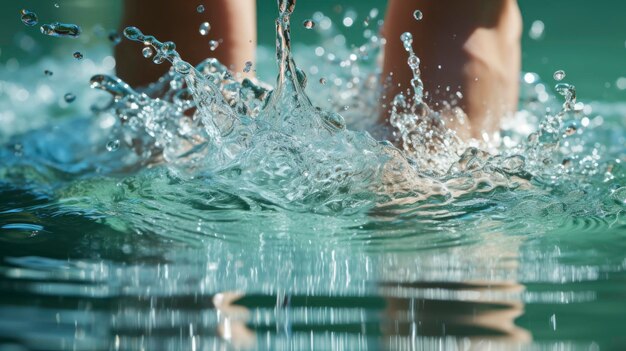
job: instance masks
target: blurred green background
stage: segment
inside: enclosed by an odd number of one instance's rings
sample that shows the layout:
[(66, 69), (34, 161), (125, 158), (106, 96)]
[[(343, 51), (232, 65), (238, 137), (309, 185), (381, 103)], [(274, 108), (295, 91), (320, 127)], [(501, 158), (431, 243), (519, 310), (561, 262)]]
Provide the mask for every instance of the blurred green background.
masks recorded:
[[(552, 73), (559, 68), (567, 72), (566, 80), (578, 86), (579, 97), (584, 100), (626, 101), (626, 87), (615, 84), (620, 77), (626, 77), (626, 22), (621, 15), (626, 14), (626, 2), (611, 0), (584, 1), (580, 0), (524, 0), (519, 2), (524, 17), (523, 70), (539, 73), (545, 80), (551, 80)], [(0, 5), (0, 23), (2, 34), (0, 38), (0, 70), (7, 69), (7, 62), (14, 68), (18, 65), (24, 65), (50, 55), (71, 59), (71, 53), (77, 50), (88, 52), (89, 48), (111, 44), (107, 38), (108, 33), (117, 29), (122, 0), (23, 0), (19, 1), (3, 1)], [(356, 24), (363, 20), (371, 8), (379, 8), (383, 13), (387, 0), (299, 0), (293, 22), (300, 23), (317, 11), (321, 11), (335, 19), (341, 19), (346, 10), (355, 10), (358, 16)], [(57, 21), (81, 24), (85, 34), (75, 40), (46, 37), (39, 33), (38, 26), (27, 27), (21, 23), (19, 12), (23, 7), (37, 13), (41, 23)], [(260, 43), (271, 47), (274, 41), (274, 18), (276, 14), (276, 2), (272, 0), (258, 0)], [(294, 26), (294, 41), (315, 43), (315, 35), (299, 26)], [(545, 24), (545, 31), (542, 40), (531, 40), (529, 33), (532, 23), (539, 20)], [(181, 6), (189, 7), (190, 18), (201, 23), (204, 16), (194, 10), (201, 0), (181, 1)], [(358, 44), (362, 35), (362, 26), (356, 25), (344, 31), (349, 42)], [(208, 41), (197, 33), (199, 46)], [(146, 6), (150, 6), (153, 1), (145, 0)]]

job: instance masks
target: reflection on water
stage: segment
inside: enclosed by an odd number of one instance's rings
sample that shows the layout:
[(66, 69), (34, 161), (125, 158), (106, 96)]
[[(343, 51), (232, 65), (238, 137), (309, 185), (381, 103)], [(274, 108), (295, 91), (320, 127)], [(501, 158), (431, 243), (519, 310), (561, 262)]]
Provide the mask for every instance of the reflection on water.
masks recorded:
[[(532, 348), (572, 350), (600, 345), (616, 346), (624, 340), (608, 338), (619, 329), (624, 315), (623, 271), (626, 267), (623, 239), (598, 257), (591, 252), (623, 235), (624, 224), (599, 224), (600, 230), (585, 232), (592, 237), (564, 247), (558, 243), (570, 234), (552, 230), (547, 238), (500, 234), (486, 223), (465, 232), (459, 227), (439, 231), (435, 246), (428, 234), (410, 234), (415, 242), (423, 241), (424, 249), (416, 251), (395, 250), (395, 240), (376, 239), (367, 229), (354, 230), (354, 237), (363, 236), (361, 242), (334, 240), (331, 231), (343, 228), (376, 226), (365, 217), (321, 220), (291, 219), (276, 211), (247, 219), (253, 223), (272, 223), (270, 227), (256, 226), (259, 236), (232, 233), (234, 241), (215, 239), (210, 234), (218, 227), (245, 228), (219, 216), (198, 225), (195, 237), (164, 235), (143, 231), (140, 235), (115, 231), (96, 215), (90, 216), (53, 203), (45, 196), (4, 185), (2, 189), (0, 252), (3, 260), (0, 270), (0, 341), (4, 346), (18, 345), (37, 350), (93, 349), (198, 350), (228, 349), (301, 350), (311, 349), (366, 350), (389, 349), (424, 350), (472, 350)], [(580, 332), (577, 319), (590, 309), (600, 314), (605, 326), (591, 326)], [(387, 223), (389, 234), (402, 239), (404, 227)], [(158, 226), (158, 219), (143, 214), (140, 219)], [(280, 231), (296, 233), (290, 238)]]

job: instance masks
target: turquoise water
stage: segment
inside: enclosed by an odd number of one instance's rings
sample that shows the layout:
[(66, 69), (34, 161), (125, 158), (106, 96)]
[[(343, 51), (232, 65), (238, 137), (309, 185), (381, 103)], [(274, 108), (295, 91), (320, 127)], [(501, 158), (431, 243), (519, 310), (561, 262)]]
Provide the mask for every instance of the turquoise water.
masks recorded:
[[(371, 77), (372, 63), (360, 62), (350, 74), (312, 54), (318, 44), (294, 47), (296, 65), (309, 68), (308, 98), (323, 111), (308, 106), (287, 55), (283, 57), (284, 79), (263, 108), (263, 98), (239, 98), (232, 109), (211, 94), (247, 91), (242, 86), (210, 83), (220, 67), (210, 65), (190, 73), (169, 76), (170, 95), (161, 102), (125, 92), (110, 109), (108, 94), (84, 91), (92, 74), (107, 73), (112, 69), (106, 48), (96, 44), (82, 62), (49, 59), (2, 71), (2, 149), (0, 153), (0, 349), (114, 349), (259, 349), (280, 350), (475, 349), (620, 350), (626, 343), (622, 330), (626, 317), (626, 237), (625, 108), (615, 87), (603, 101), (589, 103), (585, 96), (595, 80), (578, 85), (574, 60), (558, 65), (569, 73), (566, 81), (577, 85), (580, 106), (562, 109), (563, 98), (552, 91), (551, 67), (544, 84), (525, 74), (521, 112), (502, 135), (509, 138), (489, 155), (473, 150), (460, 159), (447, 148), (434, 153), (410, 148), (403, 153), (358, 131), (372, 128), (370, 97), (377, 93), (366, 84), (353, 87), (344, 84), (354, 77)], [(260, 51), (259, 75), (272, 78), (273, 52), (266, 48)], [(201, 116), (191, 126), (176, 108), (184, 108), (195, 102)], [(300, 24), (316, 6), (299, 4), (292, 22)], [(342, 56), (351, 53), (340, 45), (325, 43), (324, 47)], [(120, 128), (119, 118), (136, 118), (132, 128)], [(190, 87), (194, 102), (179, 93), (181, 83)], [(345, 131), (337, 117), (322, 111), (342, 112), (348, 127)], [(342, 84), (319, 85), (318, 78), (342, 79)], [(528, 129), (538, 131), (539, 142), (526, 141)], [(70, 105), (62, 100), (69, 91), (78, 96)], [(596, 92), (589, 99), (602, 99), (604, 92)], [(215, 99), (212, 104), (199, 105), (201, 99)], [(51, 78), (43, 75), (45, 68), (55, 72)], [(549, 22), (546, 18), (546, 42), (550, 37)], [(462, 152), (466, 146), (451, 143)]]

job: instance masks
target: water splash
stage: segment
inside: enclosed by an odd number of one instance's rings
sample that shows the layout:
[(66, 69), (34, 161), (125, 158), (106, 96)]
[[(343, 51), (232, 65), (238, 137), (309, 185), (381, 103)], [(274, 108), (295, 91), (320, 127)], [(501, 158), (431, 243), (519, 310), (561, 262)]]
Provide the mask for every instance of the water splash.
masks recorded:
[(68, 24), (57, 22), (53, 22), (55, 23), (41, 25), (40, 29), (41, 33), (49, 36), (58, 37), (64, 37), (75, 38), (79, 37), (81, 33), (81, 29), (78, 25), (72, 24)]
[[(409, 55), (408, 64), (412, 71), (413, 77), (411, 81), (412, 91), (408, 97), (401, 93), (394, 98), (391, 114), (389, 121), (399, 132), (399, 138), (404, 150), (413, 156), (422, 170), (428, 170), (436, 174), (444, 174), (457, 159), (457, 153), (462, 147), (461, 143), (454, 132), (448, 128), (440, 113), (433, 111), (424, 101), (424, 87), (419, 66), (421, 62), (414, 52), (412, 46), (413, 37), (411, 33), (406, 32), (401, 35), (403, 46)], [(453, 117), (460, 119), (465, 118), (458, 109), (451, 110)]]
[[(99, 74), (92, 78), (92, 87), (108, 92), (113, 98), (107, 106), (93, 108), (97, 114), (115, 116), (116, 123), (97, 148), (134, 161), (137, 167), (164, 165), (186, 180), (208, 173), (222, 187), (290, 209), (324, 211), (357, 211), (384, 203), (410, 199), (415, 202), (439, 196), (449, 199), (478, 191), (491, 191), (498, 188), (515, 189), (532, 182), (552, 184), (564, 175), (573, 175), (583, 168), (587, 174), (602, 167), (597, 156), (602, 150), (589, 154), (583, 135), (583, 125), (573, 86), (558, 86), (555, 90), (563, 92), (566, 101), (561, 112), (548, 114), (527, 141), (518, 135), (505, 136), (519, 140), (518, 144), (499, 149), (461, 142), (447, 126), (448, 121), (465, 119), (461, 110), (452, 106), (439, 112), (433, 111), (424, 100), (425, 93), (419, 66), (420, 62), (412, 47), (412, 34), (404, 33), (401, 39), (408, 55), (407, 65), (412, 69), (411, 89), (397, 96), (394, 101), (390, 118), (400, 150), (386, 142), (379, 142), (364, 132), (354, 132), (348, 129), (345, 117), (333, 111), (341, 111), (353, 121), (376, 109), (379, 80), (367, 68), (384, 43), (370, 27), (364, 30), (365, 44), (342, 51), (326, 51), (336, 43), (315, 48), (315, 58), (328, 66), (302, 65), (310, 70), (306, 73), (297, 66), (292, 55), (290, 24), (296, 1), (280, 1), (276, 27), (276, 60), (279, 70), (275, 89), (250, 79), (238, 81), (235, 74), (214, 59), (209, 59), (194, 67), (181, 58), (173, 42), (162, 42), (132, 26), (124, 30), (124, 37), (143, 44), (142, 55), (157, 64), (168, 62), (172, 65), (170, 72), (148, 88), (135, 90), (117, 78)], [(337, 40), (329, 19), (319, 12), (310, 20), (317, 24), (312, 29), (330, 43)], [(309, 76), (322, 68), (325, 74), (317, 81), (326, 88), (312, 93), (313, 99), (305, 93)], [(244, 72), (251, 71), (252, 63), (246, 62)], [(375, 13), (370, 13), (369, 21), (376, 18)]]

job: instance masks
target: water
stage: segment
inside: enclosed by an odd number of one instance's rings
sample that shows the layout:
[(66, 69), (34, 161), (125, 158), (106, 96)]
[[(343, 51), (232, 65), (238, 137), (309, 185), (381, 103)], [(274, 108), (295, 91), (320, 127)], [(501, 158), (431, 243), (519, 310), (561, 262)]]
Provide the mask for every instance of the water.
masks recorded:
[[(174, 45), (129, 28), (124, 35), (138, 41), (137, 52), (164, 64), (169, 60), (174, 70), (148, 90), (135, 90), (107, 73), (91, 77), (91, 86), (108, 94), (92, 101), (92, 114), (82, 117), (75, 113), (48, 126), (43, 124), (58, 107), (46, 103), (43, 83), (61, 97), (75, 88), (72, 82), (3, 81), (3, 90), (10, 92), (2, 99), (21, 119), (2, 130), (0, 201), (0, 343), (32, 349), (218, 349), (227, 347), (261, 349), (444, 349), (620, 349), (623, 345), (626, 222), (623, 217), (626, 198), (624, 108), (621, 104), (586, 104), (570, 81), (544, 82), (532, 74), (524, 74), (521, 112), (505, 125), (499, 140), (466, 145), (445, 127), (449, 119), (464, 116), (433, 112), (424, 101), (418, 62), (408, 35), (402, 36), (414, 75), (412, 90), (394, 102), (394, 129), (387, 134), (402, 150), (369, 135), (365, 130), (375, 131), (377, 83), (374, 62), (381, 43), (374, 30), (364, 44), (351, 49), (338, 44), (335, 29), (321, 13), (313, 17), (324, 53), (313, 47), (294, 49), (288, 36), (294, 4), (283, 0), (277, 26), (279, 76), (274, 88), (247, 79), (240, 83), (218, 62), (211, 59), (194, 68), (177, 55)], [(271, 55), (261, 49), (255, 70), (271, 64)], [(47, 63), (45, 67), (32, 67), (33, 77), (46, 70), (65, 71)], [(88, 103), (87, 91), (69, 109)], [(36, 91), (25, 104), (22, 91)]]

